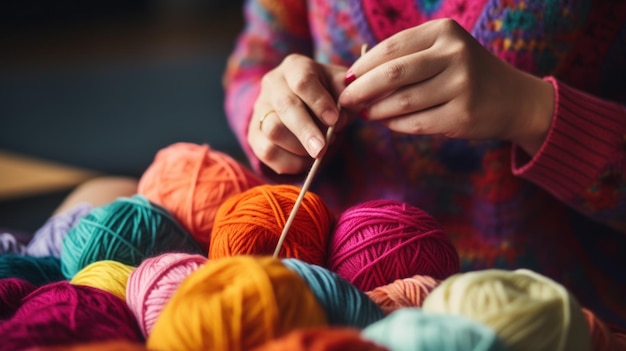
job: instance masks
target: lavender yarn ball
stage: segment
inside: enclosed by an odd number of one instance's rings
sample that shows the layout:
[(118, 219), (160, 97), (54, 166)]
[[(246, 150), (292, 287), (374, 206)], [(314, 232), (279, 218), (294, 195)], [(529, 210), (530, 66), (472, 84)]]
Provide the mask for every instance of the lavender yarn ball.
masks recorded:
[(78, 204), (66, 212), (55, 215), (48, 219), (44, 225), (35, 233), (32, 239), (28, 244), (26, 248), (26, 254), (32, 256), (40, 257), (45, 256), (52, 256), (60, 259), (63, 243), (63, 239), (72, 228), (76, 226), (80, 219), (86, 216), (93, 208), (91, 204), (84, 202)]
[(15, 236), (11, 233), (8, 233), (0, 233), (0, 255), (5, 254), (23, 254), (26, 250), (25, 245), (19, 242)]

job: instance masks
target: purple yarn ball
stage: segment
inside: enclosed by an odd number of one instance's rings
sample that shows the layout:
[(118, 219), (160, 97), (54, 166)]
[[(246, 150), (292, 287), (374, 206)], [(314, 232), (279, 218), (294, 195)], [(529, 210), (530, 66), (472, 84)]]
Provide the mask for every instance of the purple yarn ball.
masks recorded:
[(52, 256), (60, 259), (63, 239), (72, 228), (78, 223), (80, 219), (86, 216), (94, 207), (87, 202), (78, 204), (68, 211), (53, 216), (34, 234), (33, 238), (26, 247), (26, 254), (32, 256), (40, 257), (45, 256)]

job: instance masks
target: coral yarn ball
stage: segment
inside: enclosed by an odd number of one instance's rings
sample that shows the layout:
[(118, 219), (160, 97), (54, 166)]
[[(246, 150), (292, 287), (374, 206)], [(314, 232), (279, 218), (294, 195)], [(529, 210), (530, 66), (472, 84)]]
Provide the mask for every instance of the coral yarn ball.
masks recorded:
[(419, 208), (403, 203), (391, 200), (375, 200), (365, 202), (347, 209), (340, 215), (329, 245), (328, 268), (364, 291), (368, 291), (380, 286), (391, 283), (397, 279), (409, 278), (415, 275), (425, 275), (441, 280), (460, 271), (460, 263), (456, 249), (437, 221), (429, 214)]
[(152, 163), (141, 177), (138, 186), (138, 193), (159, 204), (171, 212), (178, 222), (189, 231), (205, 252), (207, 252), (214, 220), (217, 209), (225, 200), (254, 186), (262, 184), (261, 180), (250, 170), (227, 154), (214, 150), (207, 144), (202, 145), (181, 142), (173, 144), (158, 151)]
[[(230, 198), (218, 209), (213, 230), (209, 252), (209, 259), (238, 255), (272, 255), (276, 247), (281, 234), (300, 191), (300, 187), (289, 185), (260, 185)], [(330, 209), (320, 197), (308, 191), (305, 195), (279, 253), (280, 257), (297, 258), (308, 263), (324, 266), (326, 261), (328, 242), (334, 222), (334, 216)]]

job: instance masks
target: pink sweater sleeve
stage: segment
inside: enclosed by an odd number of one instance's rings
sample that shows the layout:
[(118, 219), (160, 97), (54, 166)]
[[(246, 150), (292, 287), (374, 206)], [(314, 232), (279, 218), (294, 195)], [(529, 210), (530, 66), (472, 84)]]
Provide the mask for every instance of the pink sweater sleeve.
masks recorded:
[(512, 169), (514, 174), (529, 180), (550, 192), (557, 198), (596, 220), (610, 225), (619, 230), (626, 232), (626, 107), (616, 103), (602, 100), (571, 87), (550, 76), (544, 79), (554, 85), (556, 99), (554, 114), (551, 128), (544, 143), (535, 156), (531, 158), (520, 148), (514, 145)]
[(253, 153), (247, 141), (247, 133), (255, 102), (259, 94), (261, 77), (266, 73), (279, 65), (286, 56), (292, 53), (311, 54), (311, 42), (306, 11), (306, 3), (302, 0), (247, 0), (244, 6), (245, 27), (237, 40), (235, 48), (228, 61), (223, 81), (225, 92), (225, 111), (229, 124), (247, 157), (252, 168), (260, 173), (266, 170)]

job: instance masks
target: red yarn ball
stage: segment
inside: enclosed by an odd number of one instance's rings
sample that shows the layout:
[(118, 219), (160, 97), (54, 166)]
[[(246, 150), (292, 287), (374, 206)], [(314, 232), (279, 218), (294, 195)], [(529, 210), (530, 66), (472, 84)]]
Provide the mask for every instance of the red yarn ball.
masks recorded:
[(0, 279), (0, 321), (11, 317), (19, 307), (21, 304), (21, 299), (36, 289), (36, 286), (28, 281), (16, 278), (6, 278), (4, 279)]
[(203, 250), (207, 252), (214, 220), (217, 209), (225, 200), (252, 187), (264, 183), (254, 173), (228, 155), (213, 149), (207, 145), (180, 142), (171, 145), (158, 151), (152, 163), (141, 177), (138, 186), (138, 193), (167, 209), (182, 226), (190, 232)]
[(400, 279), (408, 278), (417, 275), (423, 275), (442, 280), (460, 271), (460, 264), (457, 251), (436, 220), (429, 214), (417, 207), (391, 200), (373, 200), (351, 207), (340, 215), (329, 245), (328, 268), (364, 291), (368, 291)]
[(110, 293), (93, 287), (73, 285), (66, 281), (62, 281), (42, 286), (23, 298), (21, 305), (10, 319), (0, 324), (1, 345), (4, 350), (21, 350), (37, 346), (67, 345), (72, 343), (93, 342), (112, 340), (125, 340), (133, 342), (141, 342), (142, 338), (134, 316), (124, 301)]

